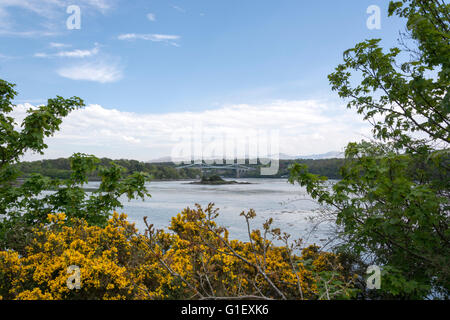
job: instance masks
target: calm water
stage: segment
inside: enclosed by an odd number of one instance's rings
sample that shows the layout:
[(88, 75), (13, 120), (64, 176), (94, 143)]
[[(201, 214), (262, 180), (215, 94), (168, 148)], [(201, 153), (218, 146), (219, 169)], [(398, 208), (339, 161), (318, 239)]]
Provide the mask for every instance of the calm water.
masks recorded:
[[(153, 224), (158, 228), (167, 228), (171, 218), (187, 207), (193, 207), (197, 203), (205, 207), (209, 202), (214, 202), (220, 214), (216, 221), (229, 229), (231, 238), (247, 241), (247, 232), (245, 219), (239, 215), (243, 210), (247, 211), (252, 207), (256, 212), (257, 216), (252, 223), (253, 228), (261, 228), (263, 222), (271, 216), (274, 220), (273, 227), (280, 227), (282, 231), (290, 233), (292, 238), (302, 237), (306, 243), (325, 243), (327, 226), (323, 225), (313, 234), (309, 236), (309, 232), (314, 225), (308, 218), (318, 213), (313, 212), (320, 207), (310, 198), (302, 187), (288, 183), (286, 179), (235, 179), (252, 183), (251, 184), (233, 185), (196, 185), (190, 184), (186, 181), (173, 181), (151, 182), (146, 186), (153, 197), (143, 200), (134, 200), (128, 201), (126, 197), (122, 197), (123, 209), (118, 210), (127, 214), (130, 221), (135, 222), (139, 230), (144, 230), (143, 216), (147, 216), (149, 223)], [(99, 182), (89, 182), (88, 187), (96, 187)]]

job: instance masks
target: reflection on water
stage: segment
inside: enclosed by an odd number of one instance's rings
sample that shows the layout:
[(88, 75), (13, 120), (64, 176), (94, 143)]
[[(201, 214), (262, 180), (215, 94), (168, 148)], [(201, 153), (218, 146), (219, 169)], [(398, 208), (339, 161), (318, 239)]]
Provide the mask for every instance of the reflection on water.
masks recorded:
[[(220, 214), (216, 221), (221, 225), (229, 229), (231, 238), (248, 241), (245, 219), (239, 215), (243, 210), (247, 211), (252, 207), (256, 212), (257, 216), (252, 223), (253, 228), (261, 228), (263, 222), (271, 216), (274, 220), (273, 227), (280, 227), (282, 231), (290, 233), (294, 239), (301, 237), (305, 239), (307, 243), (324, 243), (326, 225), (324, 225), (306, 240), (306, 237), (313, 225), (308, 219), (319, 206), (310, 198), (302, 187), (288, 183), (286, 179), (236, 179), (240, 181), (247, 181), (252, 184), (220, 185), (196, 185), (183, 181), (159, 181), (151, 182), (147, 186), (152, 198), (146, 198), (145, 201), (139, 200), (128, 201), (126, 197), (122, 198), (123, 207), (120, 211), (127, 214), (130, 221), (135, 222), (138, 229), (142, 231), (144, 227), (143, 217), (147, 215), (149, 223), (154, 224), (156, 228), (167, 228), (171, 218), (179, 213), (183, 208), (192, 207), (197, 203), (204, 206), (212, 201), (219, 210)], [(98, 186), (99, 182), (89, 182), (88, 187)]]

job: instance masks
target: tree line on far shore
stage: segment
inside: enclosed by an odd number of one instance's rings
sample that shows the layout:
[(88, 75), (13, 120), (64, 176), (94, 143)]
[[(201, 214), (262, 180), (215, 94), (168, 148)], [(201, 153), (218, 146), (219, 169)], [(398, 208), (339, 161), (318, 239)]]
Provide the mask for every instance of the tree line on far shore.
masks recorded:
[[(132, 174), (136, 172), (147, 172), (152, 178), (152, 180), (170, 180), (197, 179), (205, 175), (207, 176), (219, 174), (224, 177), (236, 177), (236, 172), (233, 170), (226, 170), (214, 169), (202, 170), (198, 168), (176, 168), (176, 164), (167, 162), (163, 163), (152, 163), (135, 160), (130, 160), (124, 159), (114, 160), (107, 158), (101, 158), (99, 165), (107, 167), (113, 162), (126, 170), (125, 175)], [(295, 163), (306, 164), (312, 173), (327, 177), (330, 179), (339, 179), (340, 175), (339, 170), (344, 163), (344, 159), (333, 158), (331, 159), (313, 159), (279, 160), (279, 170), (277, 174), (272, 176), (260, 176), (260, 170), (251, 170), (238, 173), (240, 178), (275, 178), (288, 177), (290, 166)], [(58, 158), (33, 161), (24, 161), (16, 164), (17, 169), (23, 173), (22, 178), (27, 178), (34, 174), (40, 174), (50, 178), (65, 179), (69, 178), (71, 173), (70, 158)], [(99, 179), (97, 172), (92, 172), (88, 178), (91, 182)], [(260, 165), (246, 165), (247, 166), (259, 169)]]

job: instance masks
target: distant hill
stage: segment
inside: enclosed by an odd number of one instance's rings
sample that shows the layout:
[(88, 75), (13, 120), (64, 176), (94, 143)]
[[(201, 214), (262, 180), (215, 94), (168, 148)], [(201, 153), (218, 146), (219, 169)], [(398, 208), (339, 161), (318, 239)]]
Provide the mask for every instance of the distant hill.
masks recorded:
[(321, 154), (315, 154), (303, 156), (299, 156), (295, 158), (298, 159), (314, 159), (312, 160), (319, 159), (324, 159), (339, 158), (343, 158), (345, 157), (344, 152), (332, 151), (329, 152)]
[[(289, 160), (306, 159), (310, 159), (314, 160), (321, 159), (327, 159), (340, 158), (338, 159), (344, 158), (344, 153), (342, 152), (335, 151), (331, 151), (326, 153), (320, 154), (304, 155), (294, 156), (282, 153), (279, 154), (279, 159), (282, 160)], [(271, 158), (275, 158), (274, 154)]]
[(172, 158), (168, 156), (164, 157), (162, 157), (154, 159), (147, 161), (147, 163), (165, 163), (172, 162)]

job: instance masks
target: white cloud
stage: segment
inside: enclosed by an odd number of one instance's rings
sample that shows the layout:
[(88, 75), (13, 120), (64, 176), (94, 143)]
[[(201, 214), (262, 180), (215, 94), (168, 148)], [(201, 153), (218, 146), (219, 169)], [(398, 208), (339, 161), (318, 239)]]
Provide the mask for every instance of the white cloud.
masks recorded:
[(178, 6), (174, 5), (171, 4), (170, 6), (174, 9), (182, 13), (185, 13), (186, 11), (186, 10)]
[[(80, 6), (82, 10), (88, 10), (103, 13), (103, 14), (110, 10), (116, 1), (114, 0), (79, 0), (75, 3), (71, 0), (0, 0), (0, 35), (7, 36), (22, 37), (53, 36), (59, 34), (55, 29), (54, 31), (55, 22), (60, 21), (67, 14), (65, 9), (70, 5), (76, 4)], [(29, 31), (19, 30), (22, 27), (16, 22), (10, 11), (11, 8), (14, 8), (28, 11), (33, 13), (43, 20), (45, 20), (38, 25), (48, 26), (43, 30), (27, 30)]]
[(154, 13), (148, 13), (146, 16), (148, 20), (152, 21), (156, 21), (156, 17)]
[(99, 48), (97, 47), (94, 48), (90, 50), (79, 50), (79, 49), (71, 51), (65, 51), (59, 52), (58, 51), (57, 56), (62, 57), (73, 57), (80, 58), (89, 57), (95, 55), (99, 52)]
[[(6, 10), (6, 8), (11, 7), (15, 7), (30, 11), (42, 16), (48, 17), (52, 17), (56, 15), (61, 8), (65, 8), (70, 5), (74, 4), (72, 0), (2, 0), (0, 3), (0, 9)], [(93, 9), (103, 12), (111, 8), (111, 0), (78, 0), (76, 4), (81, 6), (81, 7)]]
[[(140, 114), (105, 108), (99, 105), (90, 105), (83, 109), (74, 111), (64, 120), (60, 131), (47, 140), (49, 147), (43, 158), (67, 157), (76, 152), (87, 152), (101, 157), (137, 159), (145, 161), (171, 155), (171, 151), (177, 142), (173, 137), (174, 132), (195, 128), (199, 125), (210, 134), (221, 134), (225, 129), (229, 132), (246, 130), (279, 131), (279, 152), (294, 155), (318, 154), (336, 150), (341, 152), (349, 141), (355, 141), (370, 136), (370, 127), (361, 121), (360, 116), (340, 105), (335, 105), (313, 100), (306, 101), (277, 101), (270, 104), (254, 105), (247, 104), (223, 106), (215, 109), (198, 112), (177, 112), (162, 114)], [(27, 159), (34, 159), (43, 157), (27, 155)], [(19, 110), (25, 111), (24, 105), (19, 105)]]
[(135, 40), (144, 40), (156, 42), (164, 42), (177, 46), (177, 45), (176, 41), (180, 39), (180, 36), (176, 35), (158, 34), (143, 34), (130, 33), (126, 34), (122, 34), (118, 36), (118, 40), (126, 40), (130, 41)]
[(98, 54), (99, 53), (99, 49), (97, 46), (92, 49), (88, 50), (82, 50), (78, 49), (70, 51), (62, 51), (55, 53), (51, 54), (43, 53), (37, 53), (33, 56), (41, 58), (58, 57), (79, 58), (84, 58), (93, 56)]
[(92, 81), (101, 83), (116, 82), (122, 78), (122, 70), (116, 63), (108, 64), (104, 62), (99, 62), (95, 63), (86, 63), (62, 68), (57, 70), (58, 74), (63, 77), (74, 80), (81, 80)]
[(0, 30), (0, 35), (2, 36), (21, 37), (25, 38), (38, 37), (50, 37), (55, 36), (60, 34), (57, 32), (48, 31), (44, 30), (40, 30), (20, 31), (16, 31), (5, 29), (4, 30)]
[(70, 46), (72, 45), (68, 44), (61, 43), (52, 42), (48, 45), (53, 48), (57, 48), (72, 47)]
[(85, 3), (85, 5), (90, 6), (99, 10), (103, 12), (107, 11), (108, 10), (112, 7), (112, 3), (115, 1), (107, 0), (83, 0), (81, 1)]
[(14, 57), (2, 54), (1, 52), (0, 55), (0, 59), (5, 60), (14, 59)]
[(34, 57), (41, 58), (45, 58), (49, 57), (49, 55), (45, 53), (36, 53), (35, 52)]
[(178, 40), (180, 37), (176, 35), (155, 34), (140, 34), (130, 33), (128, 34), (122, 34), (118, 36), (119, 41), (120, 40), (134, 40), (139, 39), (144, 40), (157, 41)]

